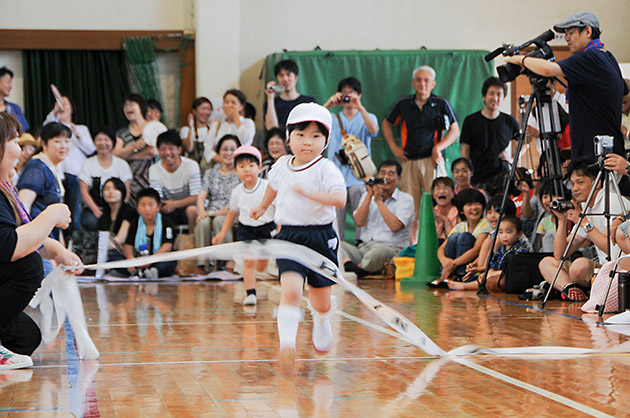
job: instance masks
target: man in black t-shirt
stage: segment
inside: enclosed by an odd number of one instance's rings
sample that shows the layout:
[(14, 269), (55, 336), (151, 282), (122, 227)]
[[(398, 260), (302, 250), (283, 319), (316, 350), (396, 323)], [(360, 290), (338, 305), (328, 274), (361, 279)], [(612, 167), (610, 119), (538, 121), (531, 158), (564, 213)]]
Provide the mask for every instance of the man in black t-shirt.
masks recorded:
[(468, 158), (472, 161), (474, 174), (471, 179), (473, 186), (482, 188), (487, 181), (509, 170), (509, 160), (505, 153), (506, 148), (511, 140), (517, 136), (519, 129), (517, 121), (510, 115), (500, 112), (499, 108), (504, 99), (507, 92), (507, 86), (496, 77), (489, 77), (482, 86), (483, 109), (466, 117), (463, 124), (460, 140), (462, 157)]
[[(272, 81), (268, 82), (265, 88), (267, 99), (263, 106), (263, 114), (265, 125), (267, 131), (275, 127), (285, 129), (287, 117), (291, 110), (299, 104), (312, 102), (317, 103), (316, 99), (310, 96), (302, 95), (297, 91), (296, 86), (299, 74), (299, 66), (292, 60), (282, 60), (277, 63), (274, 68), (274, 73), (277, 81)], [(274, 89), (277, 87), (284, 89), (278, 95)]]
[(556, 32), (565, 33), (565, 38), (572, 56), (559, 62), (553, 62), (524, 55), (509, 57), (508, 62), (523, 66), (534, 73), (547, 77), (564, 76), (568, 82), (569, 119), (571, 142), (571, 159), (575, 160), (594, 155), (593, 137), (597, 135), (608, 135), (614, 137), (614, 153), (623, 155), (623, 139), (621, 131), (621, 113), (623, 97), (629, 94), (628, 87), (623, 80), (618, 63), (612, 53), (603, 49), (604, 45), (600, 40), (600, 23), (596, 16), (589, 12), (578, 12), (560, 22), (553, 27)]

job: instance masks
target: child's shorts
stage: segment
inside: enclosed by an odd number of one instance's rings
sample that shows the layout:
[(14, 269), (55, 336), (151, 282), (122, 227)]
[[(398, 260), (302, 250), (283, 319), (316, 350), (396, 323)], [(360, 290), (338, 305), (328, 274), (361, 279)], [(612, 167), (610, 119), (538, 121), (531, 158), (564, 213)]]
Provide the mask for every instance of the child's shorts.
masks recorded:
[(239, 222), (236, 229), (236, 241), (250, 241), (255, 240), (268, 239), (272, 238), (272, 233), (276, 228), (276, 224), (272, 222), (259, 226), (254, 227), (254, 226), (245, 225)]
[[(337, 266), (337, 254), (339, 243), (338, 237), (331, 224), (326, 225), (292, 226), (282, 226), (280, 231), (275, 238), (303, 245), (310, 248), (329, 259)], [(309, 269), (300, 263), (286, 259), (277, 259), (279, 277), (285, 272), (297, 272), (307, 279), (309, 286), (316, 288), (328, 287), (336, 283)]]

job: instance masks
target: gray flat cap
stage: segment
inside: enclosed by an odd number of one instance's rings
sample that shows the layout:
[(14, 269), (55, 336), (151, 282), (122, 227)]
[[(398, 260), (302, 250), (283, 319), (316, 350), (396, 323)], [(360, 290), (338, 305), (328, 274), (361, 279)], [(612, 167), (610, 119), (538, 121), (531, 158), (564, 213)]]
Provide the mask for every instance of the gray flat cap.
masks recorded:
[(561, 21), (554, 25), (553, 29), (557, 32), (564, 33), (566, 29), (573, 27), (584, 27), (589, 26), (593, 28), (600, 29), (600, 24), (599, 20), (593, 13), (585, 11), (581, 11), (576, 13)]

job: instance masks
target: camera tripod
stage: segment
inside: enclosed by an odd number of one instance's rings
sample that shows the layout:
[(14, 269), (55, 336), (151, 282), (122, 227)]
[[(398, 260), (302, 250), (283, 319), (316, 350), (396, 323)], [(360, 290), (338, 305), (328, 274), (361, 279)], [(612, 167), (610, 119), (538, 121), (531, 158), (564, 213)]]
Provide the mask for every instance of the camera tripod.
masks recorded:
[[(611, 224), (610, 201), (610, 188), (611, 182), (614, 188), (614, 191), (619, 201), (622, 214), (626, 214), (626, 209), (617, 183), (613, 175), (609, 170), (605, 169), (603, 164), (605, 157), (600, 155), (596, 164), (599, 168), (598, 174), (593, 184), (586, 202), (584, 211), (581, 211), (577, 225), (580, 225), (586, 215), (593, 216), (603, 216), (606, 218), (607, 256), (606, 260), (611, 262), (611, 243), (610, 230)], [(544, 308), (561, 270), (570, 250), (579, 228), (575, 227), (572, 232), (553, 279), (541, 305), (542, 310)], [(590, 212), (590, 207), (595, 197), (595, 192), (601, 181), (604, 181), (601, 193), (604, 193), (604, 211), (601, 213), (594, 213)], [(608, 287), (609, 290), (617, 266), (615, 264)], [(600, 308), (600, 317), (603, 313), (604, 301)]]
[[(514, 154), (515, 158), (506, 181), (495, 232), (493, 236), (489, 254), (493, 253), (498, 235), (498, 227), (503, 217), (505, 204), (508, 199), (510, 187), (514, 180), (518, 161), (521, 154), (521, 150), (526, 139), (526, 131), (527, 123), (535, 105), (539, 134), (544, 161), (542, 169), (542, 177), (552, 180), (554, 196), (561, 196), (565, 198), (562, 185), (562, 179), (560, 159), (556, 136), (561, 130), (559, 114), (548, 91), (550, 78), (532, 74), (530, 78), (533, 92), (528, 101), (526, 115), (521, 122), (521, 130)], [(487, 274), (490, 268), (491, 257), (487, 258), (485, 271), (479, 283), (478, 295), (487, 294), (486, 284), (487, 280)]]

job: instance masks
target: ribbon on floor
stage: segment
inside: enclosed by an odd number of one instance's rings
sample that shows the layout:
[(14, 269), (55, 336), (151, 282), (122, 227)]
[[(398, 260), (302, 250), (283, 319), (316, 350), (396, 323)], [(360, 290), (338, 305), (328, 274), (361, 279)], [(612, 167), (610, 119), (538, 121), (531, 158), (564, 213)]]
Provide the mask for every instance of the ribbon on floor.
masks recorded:
[[(630, 342), (605, 350), (552, 346), (543, 346), (500, 348), (493, 349), (470, 345), (459, 347), (447, 352), (441, 348), (411, 321), (402, 314), (379, 301), (344, 278), (336, 265), (324, 256), (307, 247), (281, 240), (261, 240), (248, 242), (236, 242), (187, 250), (159, 254), (127, 260), (123, 260), (83, 266), (87, 269), (92, 270), (136, 267), (161, 262), (200, 257), (225, 260), (278, 259), (289, 259), (300, 263), (338, 284), (353, 294), (372, 312), (396, 332), (399, 338), (416, 346), (429, 355), (441, 357), (481, 355), (518, 356), (540, 355), (545, 356), (578, 356), (610, 352), (630, 352)], [(75, 277), (58, 268), (46, 278), (31, 304), (39, 307), (50, 319), (47, 323), (52, 323), (52, 312), (53, 305), (57, 316), (57, 325), (47, 337), (49, 342), (55, 336), (67, 314), (77, 337), (78, 352), (81, 358), (97, 358), (99, 353), (88, 335), (82, 306)], [(65, 291), (70, 297), (56, 296)], [(73, 267), (63, 267), (68, 270)]]

